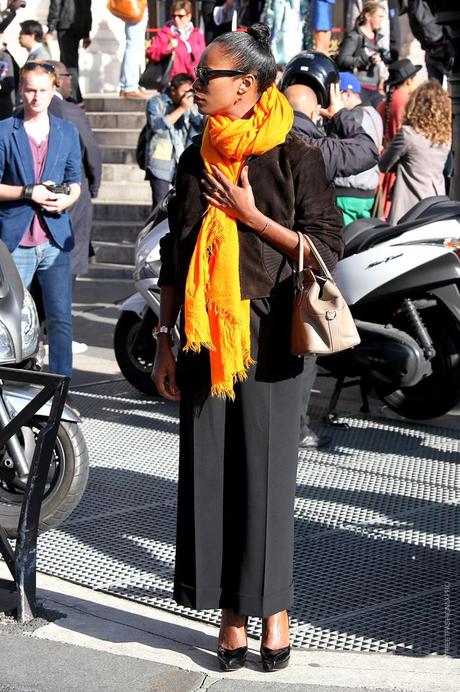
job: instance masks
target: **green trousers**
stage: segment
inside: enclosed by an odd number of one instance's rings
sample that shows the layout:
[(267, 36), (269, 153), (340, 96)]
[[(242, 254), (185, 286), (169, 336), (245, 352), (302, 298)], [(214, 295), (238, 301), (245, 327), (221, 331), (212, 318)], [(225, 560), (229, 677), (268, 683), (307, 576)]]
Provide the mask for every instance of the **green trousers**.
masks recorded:
[(342, 197), (338, 196), (336, 199), (336, 206), (343, 211), (344, 225), (346, 225), (361, 218), (370, 218), (374, 200), (374, 198), (364, 198), (344, 196)]

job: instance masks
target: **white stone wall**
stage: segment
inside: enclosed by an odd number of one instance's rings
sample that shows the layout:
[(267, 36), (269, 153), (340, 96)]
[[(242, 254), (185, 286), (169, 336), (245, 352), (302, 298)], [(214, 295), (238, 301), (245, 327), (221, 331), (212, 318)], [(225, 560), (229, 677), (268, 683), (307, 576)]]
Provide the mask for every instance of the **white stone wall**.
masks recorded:
[[(80, 76), (81, 86), (83, 94), (106, 92), (117, 92), (119, 75), (124, 43), (124, 24), (107, 10), (106, 0), (92, 0), (93, 27), (91, 32), (92, 44), (87, 50), (80, 49)], [(15, 21), (9, 26), (4, 35), (4, 39), (20, 66), (24, 63), (28, 53), (18, 45), (19, 22), (28, 19), (36, 19), (45, 25), (48, 12), (49, 0), (27, 0), (26, 8), (18, 11)], [(49, 45), (53, 59), (59, 59), (59, 48), (55, 38)], [(1, 7), (5, 7), (5, 0), (0, 2)]]

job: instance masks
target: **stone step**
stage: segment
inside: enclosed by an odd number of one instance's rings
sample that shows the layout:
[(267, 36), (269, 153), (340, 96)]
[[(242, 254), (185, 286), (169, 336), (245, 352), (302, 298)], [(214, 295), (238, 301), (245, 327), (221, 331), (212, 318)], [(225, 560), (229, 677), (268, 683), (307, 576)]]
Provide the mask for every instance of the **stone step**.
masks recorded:
[[(130, 265), (115, 264), (109, 263), (100, 263), (96, 261), (91, 263), (90, 263), (88, 271), (85, 276), (96, 279), (113, 279), (121, 281), (132, 282), (133, 280), (133, 276), (134, 266)], [(130, 292), (127, 289), (127, 294)], [(133, 292), (134, 290), (134, 284), (133, 286)]]
[(132, 112), (145, 113), (146, 104), (148, 99), (126, 99), (113, 94), (105, 96), (99, 95), (101, 94), (85, 95), (86, 112), (89, 113), (96, 112)]
[(138, 235), (143, 227), (143, 223), (136, 223), (121, 221), (98, 221), (92, 224), (92, 240), (108, 242), (126, 242), (135, 243)]
[(145, 223), (151, 212), (151, 199), (149, 204), (143, 204), (128, 202), (120, 204), (119, 200), (110, 199), (112, 200), (102, 201), (98, 199), (93, 201), (94, 221), (125, 221), (128, 223)]
[(97, 263), (105, 263), (126, 265), (130, 265), (134, 266), (135, 251), (134, 244), (126, 241), (120, 243), (100, 241), (93, 240), (92, 243), (94, 250)]
[(147, 181), (136, 182), (126, 181), (108, 181), (101, 184), (98, 195), (98, 200), (102, 202), (116, 199), (119, 205), (126, 202), (146, 204), (152, 201), (152, 195), (150, 186)]
[(146, 121), (145, 110), (141, 113), (135, 112), (88, 112), (88, 118), (93, 129), (102, 128), (100, 129), (109, 128), (135, 129), (140, 132)]
[(145, 172), (139, 168), (137, 164), (108, 164), (103, 164), (102, 175), (102, 179), (104, 182), (121, 181), (138, 182), (140, 183), (144, 181)]
[(105, 145), (100, 145), (103, 161), (104, 163), (125, 164), (136, 164), (136, 147), (120, 146), (107, 144)]
[(104, 129), (93, 129), (93, 132), (99, 145), (115, 145), (119, 146), (126, 145), (132, 148), (136, 147), (139, 135), (139, 130), (135, 129), (130, 129), (106, 128)]

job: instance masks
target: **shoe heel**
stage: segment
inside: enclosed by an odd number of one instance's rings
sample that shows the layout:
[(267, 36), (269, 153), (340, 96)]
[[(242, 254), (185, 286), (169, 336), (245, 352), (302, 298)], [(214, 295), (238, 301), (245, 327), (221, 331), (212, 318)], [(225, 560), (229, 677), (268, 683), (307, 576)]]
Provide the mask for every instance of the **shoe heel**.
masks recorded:
[(268, 649), (265, 647), (261, 646), (260, 651), (263, 668), (266, 672), (272, 672), (286, 668), (289, 664), (291, 648), (290, 646), (275, 650)]
[(228, 649), (219, 646), (217, 650), (217, 655), (221, 671), (229, 672), (245, 667), (246, 662), (248, 647), (246, 646), (235, 649)]

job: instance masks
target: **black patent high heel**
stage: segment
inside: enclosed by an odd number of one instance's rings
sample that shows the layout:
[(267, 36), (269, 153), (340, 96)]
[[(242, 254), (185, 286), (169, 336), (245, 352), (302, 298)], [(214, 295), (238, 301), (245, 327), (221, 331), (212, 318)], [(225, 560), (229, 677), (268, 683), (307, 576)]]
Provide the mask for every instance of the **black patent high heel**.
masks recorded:
[(280, 649), (273, 650), (263, 646), (261, 646), (260, 651), (264, 671), (271, 672), (282, 669), (287, 667), (289, 663), (291, 648), (289, 645)]
[[(217, 655), (221, 670), (228, 672), (240, 669), (245, 666), (247, 657), (248, 647), (247, 645), (234, 649), (228, 649), (218, 644)], [(246, 628), (247, 626), (248, 618), (246, 615), (244, 626)]]
[(240, 647), (236, 649), (229, 649), (219, 646), (217, 650), (217, 656), (221, 670), (228, 672), (240, 669), (245, 666), (246, 662), (248, 647), (246, 646)]
[[(263, 669), (268, 672), (271, 672), (285, 668), (288, 666), (291, 652), (291, 647), (289, 643), (288, 646), (277, 649), (271, 649), (261, 644), (260, 651), (262, 661)], [(263, 621), (262, 629), (264, 638), (266, 623)], [(288, 621), (288, 628), (289, 626), (289, 619), (286, 611), (285, 610)]]

